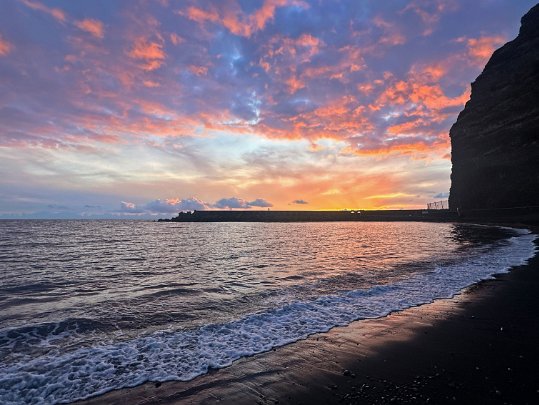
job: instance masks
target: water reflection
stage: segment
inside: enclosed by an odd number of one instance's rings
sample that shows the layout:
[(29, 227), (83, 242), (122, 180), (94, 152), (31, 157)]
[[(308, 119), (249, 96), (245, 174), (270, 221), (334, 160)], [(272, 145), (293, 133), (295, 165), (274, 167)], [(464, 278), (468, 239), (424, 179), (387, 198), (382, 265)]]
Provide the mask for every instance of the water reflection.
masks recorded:
[(14, 328), (32, 325), (57, 325), (58, 337), (67, 327), (75, 332), (65, 338), (72, 344), (89, 344), (98, 340), (120, 340), (163, 329), (193, 328), (204, 324), (230, 321), (248, 314), (300, 300), (391, 283), (418, 273), (432, 271), (436, 266), (465, 258), (476, 248), (505, 237), (508, 231), (459, 224), (350, 222), (346, 223), (161, 223), (126, 221), (0, 221), (0, 328)]

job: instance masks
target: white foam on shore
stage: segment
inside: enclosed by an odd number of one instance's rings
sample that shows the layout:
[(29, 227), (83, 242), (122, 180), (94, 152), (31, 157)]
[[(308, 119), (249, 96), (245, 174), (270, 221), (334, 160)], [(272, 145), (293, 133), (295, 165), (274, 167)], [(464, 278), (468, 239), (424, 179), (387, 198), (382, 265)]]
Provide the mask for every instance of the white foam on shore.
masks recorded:
[(416, 274), (405, 280), (364, 290), (354, 290), (340, 295), (324, 296), (311, 301), (295, 302), (282, 307), (254, 314), (230, 323), (209, 325), (197, 329), (155, 333), (149, 336), (111, 345), (79, 349), (59, 356), (42, 356), (26, 362), (0, 366), (0, 403), (19, 404), (43, 404), (64, 403), (87, 398), (116, 389), (135, 386), (147, 381), (190, 380), (205, 373), (211, 368), (222, 368), (242, 357), (256, 354), (305, 338), (313, 333), (325, 332), (336, 326), (346, 325), (356, 320), (384, 316), (391, 312), (431, 302), (436, 299), (452, 297), (463, 289), (477, 282), (508, 271), (512, 267), (525, 264), (535, 253), (535, 235), (520, 229), (519, 234), (498, 247), (478, 254), (461, 263), (439, 267), (430, 272)]

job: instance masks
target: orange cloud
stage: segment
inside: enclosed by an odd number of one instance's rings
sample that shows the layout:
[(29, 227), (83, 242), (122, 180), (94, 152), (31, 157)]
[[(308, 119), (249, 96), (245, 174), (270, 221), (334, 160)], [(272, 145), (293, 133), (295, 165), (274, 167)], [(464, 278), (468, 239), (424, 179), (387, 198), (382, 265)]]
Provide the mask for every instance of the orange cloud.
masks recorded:
[(80, 29), (92, 35), (97, 38), (102, 39), (104, 36), (104, 28), (103, 23), (97, 20), (93, 19), (86, 19), (82, 20), (76, 21), (73, 23)]
[(297, 77), (293, 76), (284, 81), (287, 86), (288, 86), (290, 95), (291, 94), (293, 94), (299, 90), (305, 87), (305, 83), (297, 79)]
[(492, 54), (498, 47), (506, 42), (506, 38), (502, 36), (484, 36), (486, 37), (474, 38), (461, 38), (457, 39), (457, 42), (465, 42), (468, 48), (467, 51), (469, 57), (473, 60), (474, 64), (480, 66), (484, 66), (491, 56)]
[(144, 60), (145, 62), (142, 66), (143, 69), (149, 71), (154, 70), (158, 68), (162, 65), (166, 55), (161, 44), (154, 42), (150, 42), (144, 38), (138, 38), (135, 42), (131, 50), (128, 54), (131, 58), (140, 60)]
[(460, 95), (455, 97), (447, 97), (439, 85), (429, 85), (415, 84), (415, 83), (411, 85), (409, 99), (414, 103), (420, 103), (433, 110), (437, 110), (452, 107), (463, 106), (469, 98), (470, 92), (468, 88)]
[(13, 48), (13, 45), (6, 40), (2, 38), (1, 34), (0, 37), (0, 56), (4, 56), (10, 53)]
[(197, 76), (203, 76), (207, 75), (208, 71), (208, 67), (204, 66), (189, 65), (188, 68), (190, 72)]
[(235, 35), (247, 37), (251, 36), (252, 32), (252, 27), (246, 22), (241, 13), (236, 10), (227, 8), (224, 12), (220, 22), (222, 25)]
[(439, 64), (425, 66), (421, 69), (413, 67), (408, 75), (407, 80), (401, 80), (394, 82), (385, 89), (379, 96), (375, 105), (380, 106), (387, 106), (391, 105), (403, 106), (407, 104), (420, 105), (425, 107), (430, 110), (438, 110), (451, 107), (463, 106), (469, 98), (470, 94), (469, 88), (466, 88), (463, 93), (455, 97), (450, 97), (445, 94), (438, 82), (439, 79), (445, 75), (445, 69)]
[(404, 197), (413, 197), (413, 195), (405, 193), (399, 192), (394, 192), (396, 193), (382, 194), (372, 195), (364, 198), (368, 200), (375, 199), (392, 199)]
[(185, 11), (180, 11), (180, 14), (185, 16), (190, 19), (199, 23), (211, 22), (220, 24), (236, 35), (240, 36), (249, 37), (255, 32), (262, 30), (268, 22), (274, 18), (275, 11), (277, 7), (281, 7), (287, 4), (289, 0), (265, 0), (261, 8), (250, 15), (245, 15), (237, 4), (229, 5), (220, 12), (213, 8), (206, 10), (193, 6), (188, 7)]
[(358, 91), (366, 95), (370, 94), (373, 90), (374, 89), (374, 85), (371, 83), (361, 83), (356, 86), (356, 87)]
[(140, 38), (135, 41), (135, 43), (133, 47), (129, 54), (132, 57), (138, 59), (145, 59), (149, 60), (154, 59), (165, 59), (165, 53), (162, 48), (160, 44), (153, 42), (147, 42), (144, 38)]
[(284, 6), (287, 2), (287, 0), (266, 0), (260, 9), (255, 12), (251, 19), (251, 25), (257, 30), (262, 30), (265, 26), (268, 20), (273, 20), (276, 8)]
[(437, 62), (430, 64), (421, 64), (412, 66), (411, 70), (411, 74), (415, 77), (422, 77), (422, 81), (437, 82), (441, 79), (447, 75), (449, 69), (448, 64), (451, 62), (447, 60), (442, 62)]
[(309, 47), (315, 49), (317, 53), (317, 50), (322, 42), (317, 38), (309, 34), (302, 34), (296, 41), (296, 45), (305, 47)]
[(149, 80), (143, 81), (143, 83), (144, 87), (153, 88), (160, 87), (160, 84), (157, 82)]
[(66, 15), (61, 9), (55, 8), (50, 8), (41, 3), (36, 1), (26, 0), (21, 0), (22, 3), (28, 7), (35, 10), (41, 11), (50, 15), (57, 20), (61, 22), (66, 22)]
[(299, 62), (304, 63), (309, 62), (312, 57), (319, 53), (321, 45), (324, 44), (319, 39), (307, 34), (304, 34), (295, 39), (278, 35), (270, 39), (267, 52), (265, 59), (269, 58), (282, 57), (294, 58), (295, 63)]
[(181, 12), (181, 14), (192, 20), (196, 22), (201, 23), (208, 21), (213, 22), (218, 22), (220, 18), (218, 13), (214, 10), (204, 10), (198, 7), (190, 6), (185, 12)]
[(271, 68), (270, 62), (269, 64), (268, 62), (261, 59), (259, 61), (259, 65), (263, 68), (265, 72), (269, 72)]
[(352, 146), (345, 148), (344, 152), (362, 156), (375, 156), (392, 154), (409, 155), (414, 155), (417, 159), (421, 158), (421, 154), (426, 155), (431, 155), (434, 153), (442, 154), (447, 152), (450, 143), (447, 134), (444, 133), (433, 139), (412, 139), (403, 138), (398, 141), (386, 142), (386, 144), (370, 147), (355, 148)]
[(258, 63), (266, 72), (275, 76), (279, 82), (284, 83), (288, 88), (288, 92), (292, 94), (305, 87), (307, 80), (311, 77), (322, 74), (322, 72), (314, 72), (318, 69), (323, 69), (324, 73), (327, 72), (326, 68), (306, 68), (299, 76), (297, 66), (308, 64), (313, 56), (320, 52), (320, 48), (324, 43), (317, 38), (308, 34), (304, 34), (297, 38), (293, 38), (277, 35), (271, 38), (265, 47), (265, 54), (259, 59)]
[(257, 10), (254, 14), (247, 16), (242, 13), (241, 10), (232, 8), (226, 8), (223, 16), (221, 20), (222, 25), (235, 35), (250, 37), (253, 33), (264, 29), (266, 23), (274, 18), (276, 8), (283, 6), (287, 3), (287, 0), (265, 0), (261, 8)]
[(185, 41), (184, 39), (177, 34), (175, 33), (171, 33), (170, 36), (170, 40), (172, 43), (172, 44), (176, 46), (180, 44)]
[(428, 122), (421, 118), (418, 119), (391, 126), (387, 129), (387, 133), (394, 135), (408, 134), (417, 132), (419, 128), (424, 128), (428, 126)]
[(343, 140), (350, 136), (360, 133), (371, 131), (373, 126), (369, 119), (364, 115), (365, 109), (353, 96), (343, 96), (313, 110), (282, 119), (292, 126), (281, 131), (274, 128), (269, 128), (259, 124), (259, 128), (265, 136), (293, 139), (306, 138), (312, 140), (321, 138)]
[(406, 43), (406, 38), (398, 29), (394, 23), (391, 23), (378, 16), (373, 19), (373, 24), (377, 27), (383, 29), (383, 34), (378, 43), (384, 45), (394, 46), (401, 45)]
[(402, 12), (411, 11), (417, 14), (422, 21), (425, 27), (423, 34), (425, 36), (431, 35), (437, 26), (442, 15), (447, 12), (455, 11), (459, 5), (455, 0), (414, 0), (402, 10)]
[[(339, 49), (339, 56), (332, 65), (319, 66), (313, 67), (309, 66), (304, 69), (301, 75), (301, 79), (306, 81), (306, 80), (314, 78), (326, 78), (332, 80), (338, 80), (344, 83), (348, 82), (348, 75), (361, 70), (365, 67), (365, 62), (362, 56), (362, 51), (360, 48), (353, 46), (346, 46)], [(318, 47), (315, 48), (317, 54), (318, 52)], [(321, 41), (317, 44), (323, 44)]]

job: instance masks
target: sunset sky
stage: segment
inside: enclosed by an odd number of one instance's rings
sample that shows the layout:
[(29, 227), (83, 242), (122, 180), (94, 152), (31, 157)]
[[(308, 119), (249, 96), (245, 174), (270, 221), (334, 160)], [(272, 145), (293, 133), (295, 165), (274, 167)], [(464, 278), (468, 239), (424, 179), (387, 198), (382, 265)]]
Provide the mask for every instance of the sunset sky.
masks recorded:
[(5, 0), (0, 2), (0, 218), (169, 217), (181, 210), (229, 208), (271, 209), (418, 208), (429, 202), (447, 198), (451, 165), (448, 131), (470, 95), (470, 86), (494, 50), (517, 35), (521, 17), (536, 0), (377, 0), (321, 1), (285, 0), (163, 1), (61, 0)]

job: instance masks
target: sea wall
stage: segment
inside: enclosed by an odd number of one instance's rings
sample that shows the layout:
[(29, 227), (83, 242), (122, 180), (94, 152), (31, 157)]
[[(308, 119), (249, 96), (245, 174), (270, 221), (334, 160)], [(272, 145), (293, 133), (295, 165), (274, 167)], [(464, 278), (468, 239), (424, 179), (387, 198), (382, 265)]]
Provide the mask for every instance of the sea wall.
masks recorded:
[(335, 211), (274, 211), (240, 210), (218, 211), (211, 210), (208, 211), (180, 212), (178, 216), (171, 219), (172, 222), (322, 222), (345, 221), (422, 221), (443, 222), (455, 220), (457, 215), (447, 210), (365, 210)]
[(539, 206), (539, 5), (535, 5), (522, 19), (520, 32), (517, 38), (495, 51), (484, 70), (472, 85), (471, 98), (450, 131), (452, 154), (452, 181), (449, 200), (450, 208), (462, 212), (477, 210)]

